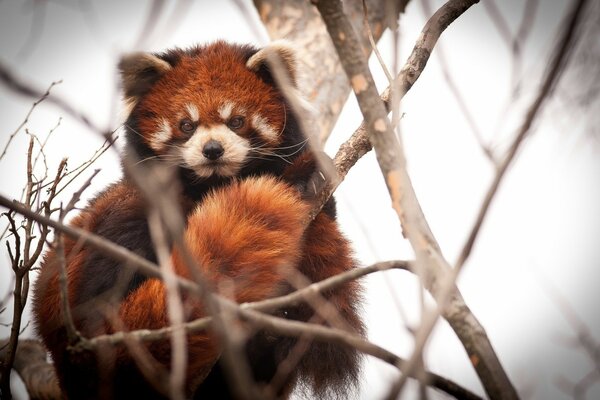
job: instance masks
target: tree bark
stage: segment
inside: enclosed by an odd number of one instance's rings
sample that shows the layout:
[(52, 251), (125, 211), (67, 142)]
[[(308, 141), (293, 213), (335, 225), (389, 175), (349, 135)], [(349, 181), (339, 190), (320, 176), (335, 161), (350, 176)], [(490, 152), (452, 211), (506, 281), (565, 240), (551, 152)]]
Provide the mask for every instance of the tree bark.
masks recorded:
[[(321, 144), (325, 143), (334, 126), (350, 92), (350, 87), (325, 26), (319, 14), (309, 1), (305, 0), (280, 1), (276, 0), (254, 0), (254, 4), (269, 35), (274, 40), (284, 38), (294, 43), (298, 48), (301, 70), (310, 72), (299, 77), (298, 82), (301, 92), (315, 109), (314, 115), (308, 118), (314, 118), (305, 125), (314, 128), (313, 135), (318, 138)], [(389, 1), (367, 0), (369, 21), (375, 40), (379, 39), (388, 26), (394, 26), (399, 13), (403, 12), (409, 0)], [(349, 0), (344, 3), (347, 13), (356, 32), (360, 32), (361, 45), (366, 55), (372, 51), (366, 31), (363, 27), (363, 8), (361, 0)], [(389, 10), (390, 6), (396, 10)]]
[[(62, 399), (62, 396), (55, 373), (53, 365), (46, 362), (46, 350), (42, 344), (36, 340), (30, 340), (20, 339), (18, 345), (15, 360), (13, 367), (23, 381), (31, 400), (55, 400)], [(4, 348), (0, 352), (0, 359), (5, 357), (7, 347), (4, 347), (6, 340), (0, 341), (0, 348)]]

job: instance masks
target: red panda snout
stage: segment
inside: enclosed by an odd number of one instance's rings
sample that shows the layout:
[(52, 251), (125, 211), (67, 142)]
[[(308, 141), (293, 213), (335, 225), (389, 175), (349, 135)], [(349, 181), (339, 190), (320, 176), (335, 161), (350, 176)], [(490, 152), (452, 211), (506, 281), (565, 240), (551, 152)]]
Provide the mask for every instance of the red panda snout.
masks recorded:
[(246, 161), (251, 147), (250, 141), (248, 139), (238, 135), (223, 124), (207, 127), (198, 127), (191, 138), (181, 146), (181, 153), (183, 161), (186, 167), (194, 171), (196, 175), (203, 178), (215, 175), (227, 177), (236, 175)]
[(223, 155), (224, 151), (223, 147), (222, 147), (221, 143), (211, 138), (204, 146), (202, 150), (203, 155), (208, 159), (214, 161), (218, 159)]

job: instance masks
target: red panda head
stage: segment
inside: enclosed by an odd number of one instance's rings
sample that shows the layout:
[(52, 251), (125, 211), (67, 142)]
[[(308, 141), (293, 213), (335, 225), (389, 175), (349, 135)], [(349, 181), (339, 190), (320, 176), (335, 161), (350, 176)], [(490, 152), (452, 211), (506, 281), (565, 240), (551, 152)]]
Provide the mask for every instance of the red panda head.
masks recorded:
[(276, 55), (293, 84), (296, 73), (295, 53), (288, 45), (277, 42), (259, 51), (249, 46), (232, 45), (221, 41), (206, 46), (183, 50), (174, 50), (161, 54), (137, 53), (126, 56), (119, 63), (125, 99), (133, 109), (126, 124), (140, 157), (159, 158), (193, 172), (196, 178), (237, 176), (242, 169), (253, 165), (253, 160), (263, 160), (276, 153), (278, 149), (298, 145), (298, 132), (292, 140), (288, 130), (297, 124), (289, 124), (290, 110), (269, 70), (268, 59)]

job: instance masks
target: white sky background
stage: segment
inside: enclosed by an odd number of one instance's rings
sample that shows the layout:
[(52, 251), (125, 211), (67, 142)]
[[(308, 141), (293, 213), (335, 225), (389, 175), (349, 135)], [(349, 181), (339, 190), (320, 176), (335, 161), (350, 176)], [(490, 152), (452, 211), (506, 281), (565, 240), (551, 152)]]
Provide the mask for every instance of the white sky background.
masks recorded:
[[(587, 355), (567, 342), (575, 334), (541, 281), (540, 275), (557, 287), (588, 326), (595, 338), (600, 338), (600, 324), (597, 317), (600, 251), (596, 243), (600, 234), (598, 173), (600, 169), (597, 125), (594, 139), (590, 131), (589, 112), (552, 100), (536, 123), (534, 134), (525, 143), (501, 187), (458, 284), (469, 306), (484, 326), (500, 358), (522, 396), (537, 399), (570, 397), (558, 390), (555, 382), (560, 376), (577, 382), (592, 368)], [(0, 59), (30, 83), (43, 90), (53, 81), (64, 80), (53, 90), (102, 127), (117, 127), (118, 120), (115, 66), (120, 53), (132, 50), (147, 14), (149, 2), (98, 2), (61, 0), (48, 3), (38, 19), (32, 11), (33, 1), (0, 1)], [(426, 69), (402, 104), (402, 127), (411, 176), (427, 219), (448, 261), (454, 262), (467, 236), (494, 171), (481, 152), (441, 74), (440, 63), (434, 53)], [(535, 89), (556, 38), (556, 29), (568, 1), (541, 1), (524, 54), (524, 97), (505, 112), (505, 106), (509, 101), (510, 53), (481, 4), (475, 6), (447, 29), (441, 41), (450, 70), (484, 136), (505, 149)], [(411, 250), (402, 235), (373, 155), (369, 154), (354, 167), (337, 193), (339, 219), (362, 264), (367, 265), (380, 260), (412, 258)], [(232, 2), (195, 2), (176, 22), (165, 28), (165, 15), (158, 22), (156, 32), (144, 46), (147, 51), (219, 39), (266, 44), (267, 36), (257, 21), (258, 32), (252, 29)], [(405, 272), (377, 274), (367, 279), (365, 314), (370, 340), (407, 358), (413, 345), (395, 305), (398, 301), (414, 323), (418, 318), (418, 297), (414, 278)], [(27, 128), (42, 137), (63, 117), (48, 147), (50, 171), (54, 171), (61, 157), (68, 156), (72, 168), (88, 158), (103, 141), (53, 105), (43, 104), (33, 113)], [(428, 368), (482, 393), (482, 389), (459, 341), (445, 322), (439, 322), (426, 352)], [(29, 138), (21, 131), (0, 163), (0, 193), (18, 198), (25, 181), (25, 152)], [(0, 84), (0, 143), (1, 149), (29, 109), (32, 100), (17, 96)], [(360, 399), (382, 399), (394, 369), (368, 358)], [(401, 20), (400, 63), (404, 62), (425, 21), (419, 1), (413, 0)], [(362, 116), (351, 98), (326, 148), (330, 156), (358, 125)], [(103, 169), (86, 195), (90, 196), (121, 175), (117, 155), (108, 152), (95, 165)], [(514, 33), (520, 21), (523, 1), (496, 1)], [(4, 243), (0, 255), (0, 297), (9, 291), (11, 273)], [(379, 46), (390, 66), (392, 56), (390, 35), (386, 35)], [(372, 69), (382, 90), (387, 84), (378, 64), (372, 59)], [(600, 398), (600, 384), (593, 386), (588, 398)], [(12, 319), (10, 308), (0, 316), (2, 324)], [(28, 44), (32, 23), (40, 30)], [(8, 336), (9, 329), (0, 325), (0, 337)]]

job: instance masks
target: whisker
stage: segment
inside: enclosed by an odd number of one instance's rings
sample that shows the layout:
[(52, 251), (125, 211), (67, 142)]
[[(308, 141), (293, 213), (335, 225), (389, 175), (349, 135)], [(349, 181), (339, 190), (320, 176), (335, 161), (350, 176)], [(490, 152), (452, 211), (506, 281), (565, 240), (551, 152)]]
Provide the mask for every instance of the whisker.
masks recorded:
[[(286, 159), (285, 156), (280, 155), (276, 153), (268, 152), (270, 153), (264, 152), (256, 152), (257, 154), (269, 157), (273, 157), (278, 158), (289, 164), (292, 164), (292, 162)], [(263, 160), (266, 158), (264, 157), (257, 157), (253, 159), (258, 159)], [(253, 157), (249, 155), (247, 155), (246, 158), (251, 157)]]
[(134, 166), (136, 166), (144, 162), (148, 161), (152, 159), (156, 159), (161, 157), (157, 155), (154, 156), (150, 156), (140, 160), (135, 163)]
[[(276, 156), (279, 157), (290, 157), (300, 152), (304, 149), (304, 144), (306, 144), (306, 140), (302, 146), (295, 150), (289, 153), (285, 153), (281, 154), (274, 151), (270, 148), (266, 148), (256, 147), (252, 148), (252, 150), (259, 154)], [(290, 148), (295, 147), (297, 146), (288, 146)]]
[(255, 147), (260, 149), (264, 148), (268, 148), (270, 150), (282, 150), (291, 149), (297, 147), (302, 147), (307, 143), (309, 139), (307, 138), (302, 141), (296, 144), (294, 144), (287, 146), (274, 147), (270, 147), (267, 145), (259, 145)]

